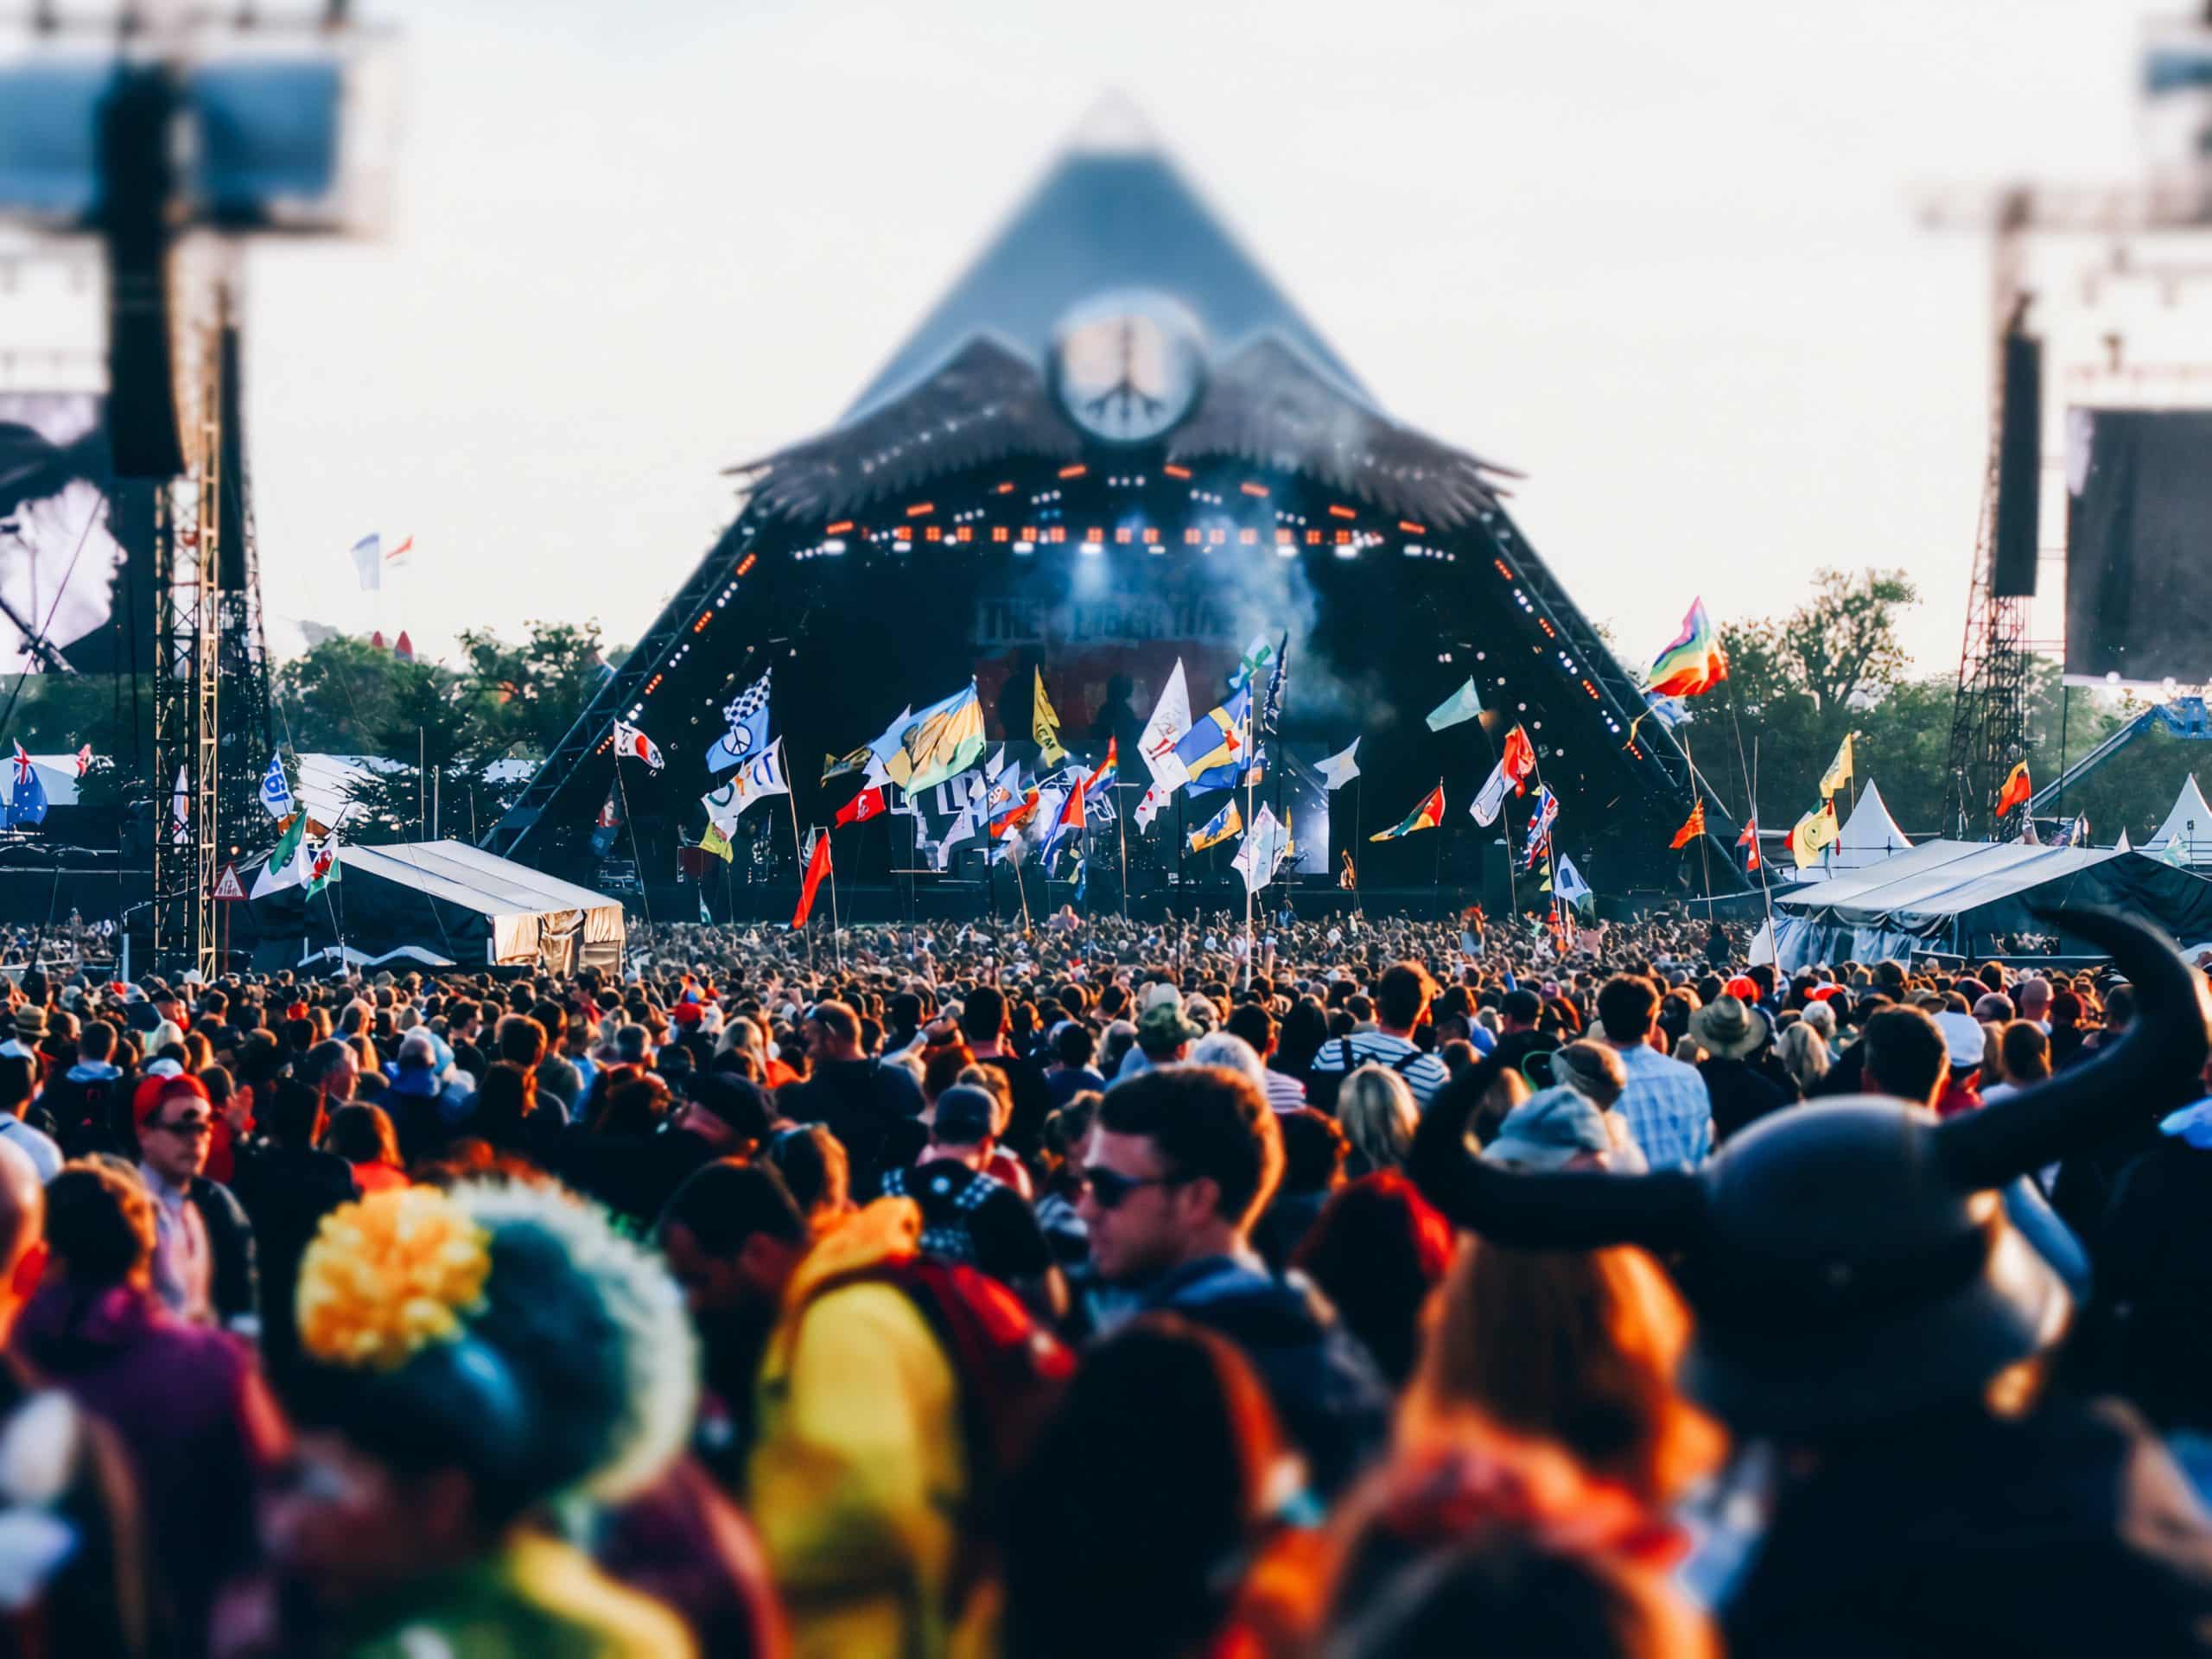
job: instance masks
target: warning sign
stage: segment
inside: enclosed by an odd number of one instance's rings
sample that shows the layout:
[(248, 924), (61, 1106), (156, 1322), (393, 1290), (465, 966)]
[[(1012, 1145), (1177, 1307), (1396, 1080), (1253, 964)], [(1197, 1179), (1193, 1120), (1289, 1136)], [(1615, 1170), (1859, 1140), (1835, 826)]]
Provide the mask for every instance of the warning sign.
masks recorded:
[(249, 898), (233, 863), (226, 866), (211, 895), (214, 900), (242, 901)]

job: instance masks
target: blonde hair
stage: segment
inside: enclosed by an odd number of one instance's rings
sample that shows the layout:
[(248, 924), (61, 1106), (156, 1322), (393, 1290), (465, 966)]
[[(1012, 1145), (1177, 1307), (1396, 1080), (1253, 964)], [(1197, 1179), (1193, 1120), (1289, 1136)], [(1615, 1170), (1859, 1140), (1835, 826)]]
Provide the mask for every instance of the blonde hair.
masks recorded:
[(1781, 1063), (1801, 1090), (1809, 1090), (1823, 1078), (1830, 1068), (1831, 1058), (1825, 1035), (1808, 1020), (1799, 1020), (1783, 1031), (1779, 1046)]
[(1419, 1123), (1419, 1110), (1408, 1084), (1396, 1071), (1370, 1063), (1358, 1067), (1344, 1078), (1338, 1095), (1337, 1116), (1353, 1151), (1363, 1157), (1370, 1169), (1395, 1168), (1402, 1163)]

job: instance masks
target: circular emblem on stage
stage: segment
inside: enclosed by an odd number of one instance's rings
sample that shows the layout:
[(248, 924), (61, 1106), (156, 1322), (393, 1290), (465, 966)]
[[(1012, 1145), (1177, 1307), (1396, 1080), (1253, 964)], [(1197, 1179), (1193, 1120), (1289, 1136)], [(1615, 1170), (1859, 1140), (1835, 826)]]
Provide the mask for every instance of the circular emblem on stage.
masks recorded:
[(1066, 416), (1085, 433), (1103, 442), (1127, 445), (1147, 442), (1166, 434), (1194, 410), (1205, 384), (1205, 353), (1203, 331), (1188, 308), (1165, 295), (1152, 290), (1121, 290), (1101, 295), (1076, 306), (1055, 328), (1048, 372), (1051, 386)]

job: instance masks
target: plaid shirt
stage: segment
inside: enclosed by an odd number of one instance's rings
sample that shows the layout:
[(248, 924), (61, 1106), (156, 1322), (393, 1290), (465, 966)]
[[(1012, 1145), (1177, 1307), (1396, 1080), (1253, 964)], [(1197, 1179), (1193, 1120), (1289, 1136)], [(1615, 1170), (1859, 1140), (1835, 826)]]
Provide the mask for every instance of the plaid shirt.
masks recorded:
[(1627, 1086), (1618, 1104), (1651, 1169), (1694, 1167), (1710, 1156), (1713, 1143), (1711, 1103), (1706, 1083), (1695, 1067), (1663, 1057), (1644, 1044), (1617, 1048), (1627, 1075)]

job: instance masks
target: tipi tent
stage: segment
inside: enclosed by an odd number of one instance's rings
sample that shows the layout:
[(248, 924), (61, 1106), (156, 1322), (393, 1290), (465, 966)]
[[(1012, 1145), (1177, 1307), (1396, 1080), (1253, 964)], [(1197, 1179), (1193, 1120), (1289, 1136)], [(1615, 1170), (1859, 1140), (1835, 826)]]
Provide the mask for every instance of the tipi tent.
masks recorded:
[(2192, 867), (2212, 866), (2212, 809), (2193, 773), (2188, 777), (2174, 804), (2157, 833), (2141, 849), (2152, 855), (2164, 852), (2170, 845), (2178, 844), (2183, 863)]
[(1840, 831), (1839, 840), (1827, 850), (1821, 864), (1796, 873), (1798, 880), (1821, 881), (1842, 873), (1868, 868), (1910, 849), (1913, 844), (1888, 811), (1877, 784), (1870, 780)]

